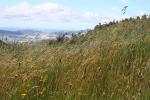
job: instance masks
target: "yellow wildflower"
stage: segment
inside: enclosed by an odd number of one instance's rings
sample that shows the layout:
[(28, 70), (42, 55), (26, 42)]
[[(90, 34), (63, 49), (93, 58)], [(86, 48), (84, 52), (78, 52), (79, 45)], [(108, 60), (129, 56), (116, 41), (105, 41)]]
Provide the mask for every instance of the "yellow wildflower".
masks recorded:
[(22, 93), (21, 96), (24, 97), (28, 94), (25, 93)]

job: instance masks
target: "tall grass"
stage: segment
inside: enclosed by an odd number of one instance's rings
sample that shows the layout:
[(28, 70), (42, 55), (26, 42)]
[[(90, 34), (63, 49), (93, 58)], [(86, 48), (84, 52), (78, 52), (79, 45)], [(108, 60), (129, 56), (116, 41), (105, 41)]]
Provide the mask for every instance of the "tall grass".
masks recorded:
[(61, 43), (57, 43), (49, 45), (47, 42), (43, 43), (31, 44), (33, 45), (25, 44), (6, 44), (0, 45), (0, 99), (3, 100), (64, 100), (108, 100), (112, 99), (125, 100), (150, 100), (150, 28), (149, 30), (150, 23), (149, 19), (144, 20), (140, 20), (128, 21), (122, 22), (109, 26), (101, 28), (97, 28), (91, 31), (86, 35), (76, 37), (73, 41)]

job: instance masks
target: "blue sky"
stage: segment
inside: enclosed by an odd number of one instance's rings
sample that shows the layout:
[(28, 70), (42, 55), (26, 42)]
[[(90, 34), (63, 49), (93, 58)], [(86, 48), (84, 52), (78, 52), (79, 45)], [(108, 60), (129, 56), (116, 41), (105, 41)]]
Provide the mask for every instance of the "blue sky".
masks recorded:
[[(100, 22), (105, 23), (103, 22), (108, 22), (112, 20), (119, 20), (126, 17), (141, 15), (145, 13), (148, 14), (150, 13), (149, 4), (150, 4), (150, 0), (0, 0), (0, 12), (1, 10), (0, 17), (0, 27), (12, 27), (17, 28), (15, 27), (22, 28), (36, 28), (57, 29), (74, 30), (92, 28), (97, 24)], [(127, 10), (127, 11), (126, 15), (122, 15), (121, 10), (124, 6), (129, 6)]]

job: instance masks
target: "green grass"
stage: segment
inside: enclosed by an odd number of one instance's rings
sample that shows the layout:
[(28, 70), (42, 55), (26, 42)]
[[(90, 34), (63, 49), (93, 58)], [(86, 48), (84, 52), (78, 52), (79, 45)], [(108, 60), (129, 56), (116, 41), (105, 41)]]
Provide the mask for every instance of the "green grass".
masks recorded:
[(133, 20), (120, 22), (112, 25), (101, 28), (96, 28), (87, 34), (62, 43), (52, 43), (44, 42), (32, 44), (0, 44), (0, 100), (66, 100), (108, 100), (112, 99), (117, 100), (150, 100), (150, 19)]

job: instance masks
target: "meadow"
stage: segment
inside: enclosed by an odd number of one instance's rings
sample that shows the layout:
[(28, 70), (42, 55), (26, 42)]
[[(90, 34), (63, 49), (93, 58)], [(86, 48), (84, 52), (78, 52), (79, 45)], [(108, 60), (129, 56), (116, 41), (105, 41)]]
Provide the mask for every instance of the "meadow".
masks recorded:
[(87, 34), (78, 36), (74, 36), (71, 40), (65, 41), (48, 41), (48, 40), (36, 43), (30, 44), (22, 44), (16, 43), (8, 44), (0, 41), (0, 100), (150, 100), (150, 18), (141, 17), (143, 18), (133, 18), (127, 19), (117, 22), (112, 22), (108, 24), (102, 25), (100, 24), (96, 26), (94, 30), (90, 30)]

